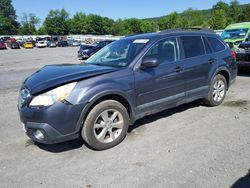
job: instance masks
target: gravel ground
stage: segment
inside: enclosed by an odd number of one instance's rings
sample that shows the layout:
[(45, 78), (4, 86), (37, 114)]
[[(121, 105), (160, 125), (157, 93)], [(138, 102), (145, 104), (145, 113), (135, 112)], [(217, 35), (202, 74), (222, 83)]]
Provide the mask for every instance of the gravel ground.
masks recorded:
[(230, 89), (224, 102), (220, 107), (211, 108), (200, 105), (199, 101), (144, 118), (136, 122), (123, 142), (115, 148), (100, 152), (94, 151), (87, 148), (80, 139), (55, 145), (34, 145), (23, 132), (16, 105), (19, 85), (26, 77), (39, 68), (47, 64), (70, 63), (79, 63), (76, 57), (77, 48), (56, 48), (52, 49), (10, 50), (0, 52), (0, 163), (0, 187), (6, 188), (11, 187), (29, 188), (40, 187), (89, 187), (149, 187), (188, 188), (203, 187), (207, 188), (240, 187), (246, 188), (250, 186), (250, 177), (248, 172), (250, 168), (250, 84), (250, 73), (244, 73), (238, 76), (237, 81)]

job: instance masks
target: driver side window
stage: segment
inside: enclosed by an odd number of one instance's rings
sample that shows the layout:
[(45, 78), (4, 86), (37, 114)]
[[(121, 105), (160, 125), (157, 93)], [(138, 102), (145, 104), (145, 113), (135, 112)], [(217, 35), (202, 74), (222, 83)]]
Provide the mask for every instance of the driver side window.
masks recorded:
[(153, 57), (158, 59), (159, 63), (159, 64), (171, 62), (177, 61), (179, 59), (178, 50), (178, 46), (177, 39), (174, 37), (166, 39), (165, 39), (158, 42), (149, 50), (145, 56), (148, 57)]

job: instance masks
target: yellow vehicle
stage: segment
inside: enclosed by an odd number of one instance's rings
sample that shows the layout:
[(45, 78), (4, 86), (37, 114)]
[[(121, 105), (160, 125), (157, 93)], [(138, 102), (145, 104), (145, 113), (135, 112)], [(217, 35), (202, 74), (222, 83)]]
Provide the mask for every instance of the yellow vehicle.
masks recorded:
[(32, 43), (30, 42), (25, 42), (23, 46), (24, 48), (29, 49), (34, 47)]

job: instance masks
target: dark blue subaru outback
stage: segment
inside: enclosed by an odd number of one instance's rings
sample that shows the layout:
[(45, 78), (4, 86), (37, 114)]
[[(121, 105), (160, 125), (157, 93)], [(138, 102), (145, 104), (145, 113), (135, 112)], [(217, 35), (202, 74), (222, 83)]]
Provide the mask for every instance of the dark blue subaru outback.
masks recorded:
[(110, 148), (118, 144), (125, 138), (129, 125), (133, 125), (136, 120), (150, 114), (154, 113), (202, 98), (207, 105), (216, 106), (222, 103), (230, 86), (236, 78), (237, 68), (235, 56), (219, 36), (210, 31), (204, 30), (178, 29), (154, 33), (129, 36), (112, 43), (105, 47), (94, 55), (84, 64), (79, 65), (67, 64), (46, 66), (36, 72), (26, 79), (21, 87), (18, 106), (20, 117), (27, 135), (36, 142), (50, 144), (61, 142), (81, 137), (92, 149), (101, 150)]

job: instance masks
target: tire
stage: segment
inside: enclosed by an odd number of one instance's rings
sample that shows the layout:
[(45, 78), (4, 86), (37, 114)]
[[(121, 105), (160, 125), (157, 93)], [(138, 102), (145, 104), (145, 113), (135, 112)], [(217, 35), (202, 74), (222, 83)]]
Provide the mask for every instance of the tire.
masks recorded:
[(204, 103), (209, 106), (217, 106), (221, 104), (225, 98), (228, 86), (227, 87), (227, 82), (224, 76), (219, 74), (214, 77), (214, 78), (211, 85), (210, 84), (210, 89), (208, 95), (208, 97), (204, 99)]
[(125, 107), (120, 103), (116, 101), (112, 100), (107, 100), (99, 103), (90, 111), (85, 120), (81, 133), (83, 139), (90, 148), (97, 150), (105, 150), (115, 146), (119, 144), (126, 136), (128, 128), (129, 122), (129, 116), (127, 111)]

